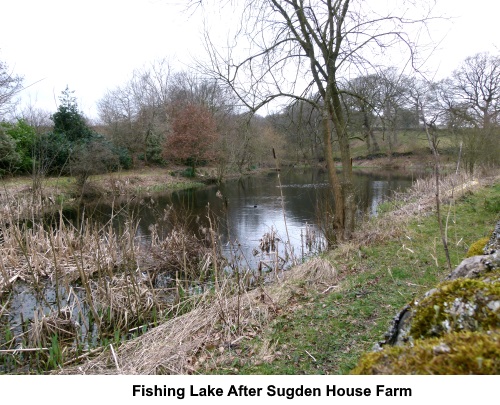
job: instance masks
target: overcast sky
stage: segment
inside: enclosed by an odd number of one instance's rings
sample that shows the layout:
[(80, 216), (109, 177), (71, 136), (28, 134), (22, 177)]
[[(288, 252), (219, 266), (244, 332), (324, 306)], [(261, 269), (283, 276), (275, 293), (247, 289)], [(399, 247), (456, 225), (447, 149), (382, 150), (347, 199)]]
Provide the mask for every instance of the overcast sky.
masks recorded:
[[(24, 77), (24, 86), (32, 86), (22, 92), (22, 103), (30, 102), (36, 106), (54, 112), (57, 107), (57, 98), (67, 85), (74, 90), (81, 110), (88, 116), (96, 116), (95, 103), (108, 90), (123, 84), (130, 78), (133, 70), (161, 58), (168, 58), (175, 70), (187, 69), (194, 57), (203, 58), (203, 47), (201, 43), (202, 20), (200, 13), (185, 13), (185, 0), (0, 0), (0, 60), (7, 63), (13, 72)], [(437, 0), (436, 14), (456, 18), (433, 26), (433, 37), (437, 40), (446, 36), (428, 61), (427, 69), (437, 72), (437, 77), (445, 77), (466, 57), (481, 51), (499, 52), (500, 43), (498, 28), (500, 5), (496, 0)], [(236, 20), (235, 15), (224, 16), (224, 22), (215, 23), (212, 29), (223, 30), (225, 26)]]

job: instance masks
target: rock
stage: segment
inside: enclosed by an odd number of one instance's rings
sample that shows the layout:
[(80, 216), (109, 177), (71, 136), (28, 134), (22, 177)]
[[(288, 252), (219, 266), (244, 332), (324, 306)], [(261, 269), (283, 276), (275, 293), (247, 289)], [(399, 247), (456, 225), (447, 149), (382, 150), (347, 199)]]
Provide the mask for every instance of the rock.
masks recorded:
[[(500, 372), (500, 359), (492, 357), (492, 346), (500, 355), (500, 345), (497, 349), (500, 338), (500, 220), (484, 250), (484, 255), (475, 256), (465, 259), (450, 274), (445, 281), (426, 293), (420, 300), (414, 300), (403, 308), (394, 318), (384, 340), (375, 345), (373, 352), (363, 356), (358, 366), (353, 372), (363, 374), (433, 374), (496, 373)], [(484, 347), (477, 347), (477, 353), (472, 353), (470, 343), (484, 341)], [(468, 369), (460, 366), (460, 361), (467, 365)], [(443, 358), (438, 362), (434, 361), (436, 357)], [(440, 363), (444, 368), (436, 367)]]
[(500, 252), (500, 221), (498, 221), (493, 232), (489, 242), (486, 245), (484, 249), (484, 255), (498, 253)]
[(385, 335), (385, 340), (377, 344), (381, 351), (383, 345), (399, 346), (405, 344), (409, 339), (409, 332), (411, 325), (410, 321), (413, 316), (413, 311), (411, 305), (407, 305), (393, 318), (391, 326), (387, 333)]
[(500, 268), (500, 221), (498, 221), (492, 234), (483, 251), (484, 255), (473, 256), (465, 259), (453, 270), (447, 278), (449, 280), (453, 280), (461, 277), (472, 278), (478, 278), (486, 273)]
[(494, 263), (498, 262), (498, 257), (498, 253), (489, 255), (473, 256), (465, 259), (448, 275), (447, 280), (453, 280), (459, 278), (477, 278), (484, 274), (493, 270), (498, 267), (498, 263), (497, 263), (495, 267)]
[(414, 306), (409, 335), (413, 340), (431, 337), (438, 337), (451, 332), (473, 331), (482, 331), (500, 328), (500, 306), (495, 305), (500, 299), (500, 283), (496, 282), (491, 283), (482, 279), (459, 278), (439, 285), (437, 291)]
[(412, 345), (415, 340), (430, 337), (437, 337), (451, 332), (485, 330), (493, 328), (500, 328), (500, 269), (480, 278), (459, 278), (441, 283), (438, 287), (428, 291), (421, 300), (415, 300), (403, 308), (393, 319), (390, 329), (385, 335), (385, 340), (378, 343), (378, 347)]
[(352, 374), (391, 375), (429, 374), (434, 375), (481, 374), (500, 375), (500, 335), (498, 331), (485, 333), (473, 332), (457, 332), (448, 334), (440, 338), (423, 339), (416, 341), (414, 346), (387, 347), (382, 351), (368, 353), (363, 356)]

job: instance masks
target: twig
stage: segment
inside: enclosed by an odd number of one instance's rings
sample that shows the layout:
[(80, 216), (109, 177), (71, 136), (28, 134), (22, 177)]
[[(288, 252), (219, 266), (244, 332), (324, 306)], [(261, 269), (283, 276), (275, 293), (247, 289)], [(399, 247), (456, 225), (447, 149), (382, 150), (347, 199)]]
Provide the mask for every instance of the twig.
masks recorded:
[(324, 294), (330, 291), (330, 290), (335, 288), (339, 286), (337, 285), (332, 285), (330, 286), (320, 294)]
[(426, 286), (422, 285), (409, 282), (405, 283), (409, 286), (423, 287), (426, 288)]
[(318, 362), (317, 361), (314, 356), (313, 356), (306, 350), (304, 351), (312, 358), (314, 362)]
[(234, 340), (230, 342), (230, 344), (231, 346), (236, 344), (237, 343), (241, 340), (247, 338), (245, 337), (247, 336), (243, 335)]
[[(395, 285), (396, 284), (397, 286), (397, 283), (394, 277), (393, 276), (392, 272), (390, 268), (388, 268), (388, 272), (392, 279)], [(404, 295), (398, 290), (396, 290), (400, 295), (404, 297)]]
[(105, 348), (104, 347), (100, 347), (85, 353), (75, 358), (69, 360), (63, 364), (63, 367), (65, 367), (69, 365), (85, 358), (91, 355), (101, 351)]
[(5, 310), (9, 304), (10, 302), (10, 294), (9, 297), (6, 302), (5, 305), (0, 308), (0, 317), (2, 316)]
[(117, 357), (112, 344), (109, 345), (111, 350), (114, 361), (117, 369), (119, 373), (121, 372), (120, 369), (118, 362)]
[(9, 353), (26, 352), (38, 351), (51, 350), (48, 348), (27, 348), (23, 349), (21, 348), (19, 349), (6, 349), (0, 350), (0, 353)]

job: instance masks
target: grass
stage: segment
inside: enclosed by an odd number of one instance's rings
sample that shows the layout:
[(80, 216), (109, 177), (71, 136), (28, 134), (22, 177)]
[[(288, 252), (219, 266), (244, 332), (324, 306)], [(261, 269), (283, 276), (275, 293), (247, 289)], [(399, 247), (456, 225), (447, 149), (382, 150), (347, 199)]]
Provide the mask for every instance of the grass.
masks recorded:
[[(392, 319), (404, 305), (437, 285), (448, 273), (433, 207), (432, 181), (416, 183), (411, 194), (398, 196), (400, 202), (393, 205), (393, 209), (365, 223), (353, 240), (324, 255), (272, 277), (274, 281), (236, 295), (234, 287), (208, 292), (190, 311), (161, 324), (137, 339), (122, 344), (116, 352), (121, 369), (117, 371), (110, 351), (105, 351), (87, 362), (60, 370), (61, 374), (87, 373), (106, 374), (124, 373), (135, 374), (348, 374), (355, 368), (362, 354), (370, 350), (375, 343), (383, 339)], [(487, 183), (464, 178), (460, 187), (462, 197), (454, 201), (450, 208), (447, 233), (454, 264), (458, 264), (474, 241), (491, 233), (498, 218), (497, 203), (500, 199), (500, 184), (497, 177)], [(449, 183), (443, 182), (443, 195), (449, 195)]]
[[(355, 367), (362, 353), (383, 337), (393, 316), (408, 302), (433, 287), (446, 276), (447, 272), (436, 219), (432, 212), (432, 182), (416, 184), (413, 194), (400, 196), (398, 201), (389, 202), (380, 216), (365, 223), (354, 239), (323, 256), (282, 274), (280, 281), (240, 293), (240, 280), (227, 280), (227, 286), (206, 291), (203, 296), (192, 298), (185, 310), (176, 305), (158, 321), (156, 315), (152, 315), (155, 327), (140, 337), (123, 343), (122, 332), (139, 330), (144, 321), (139, 319), (122, 330), (111, 329), (103, 341), (98, 357), (80, 365), (77, 358), (69, 363), (72, 369), (63, 369), (60, 373), (96, 373), (185, 374), (189, 373), (242, 374), (347, 374)], [(473, 192), (467, 191), (450, 207), (447, 231), (454, 265), (459, 263), (473, 242), (490, 234), (498, 217), (500, 202), (500, 184), (498, 183)], [(129, 285), (126, 276), (134, 275), (127, 273), (117, 279), (113, 298), (127, 302), (124, 313), (97, 313), (96, 318), (117, 326), (116, 318), (128, 320), (132, 313), (126, 309), (138, 306), (124, 297), (136, 294), (145, 300), (144, 312), (151, 316), (151, 302), (156, 305), (158, 295), (144, 295), (138, 284)], [(49, 352), (47, 363), (60, 362), (59, 351)], [(121, 369), (115, 368), (115, 353), (106, 348), (112, 340)], [(463, 179), (470, 186), (479, 186), (479, 182)], [(107, 294), (98, 282), (95, 291)], [(132, 262), (136, 256), (133, 249), (123, 249), (133, 255)], [(51, 344), (55, 348), (62, 345), (62, 340)], [(38, 257), (41, 264), (44, 258), (41, 253), (31, 257)], [(105, 264), (97, 266), (103, 273), (104, 280)], [(105, 253), (105, 247), (90, 249)], [(43, 318), (45, 325), (52, 325), (51, 320)], [(172, 248), (161, 248), (162, 252), (171, 252)], [(95, 353), (91, 351), (86, 354), (90, 359)], [(109, 307), (118, 308), (114, 300)], [(443, 196), (448, 194), (443, 183)], [(79, 278), (86, 278), (81, 270)]]
[[(393, 152), (402, 153), (411, 152), (416, 155), (430, 155), (427, 139), (424, 130), (399, 130), (397, 134), (397, 142), (393, 146)], [(455, 159), (458, 154), (459, 144), (455, 136), (447, 131), (441, 131), (439, 136), (440, 138), (440, 148), (445, 156), (452, 155)], [(351, 151), (353, 157), (364, 156), (368, 154), (366, 143), (360, 139), (354, 139), (352, 142)], [(387, 132), (384, 136), (380, 130), (375, 132), (380, 149), (379, 153), (388, 153), (390, 152)]]
[[(133, 194), (161, 192), (201, 186), (202, 182), (172, 176), (169, 170), (165, 168), (145, 168), (134, 170), (124, 171), (91, 176), (87, 184), (87, 186), (99, 192), (103, 195), (112, 194), (118, 195), (126, 193)], [(60, 176), (56, 177), (47, 177), (43, 179), (43, 192), (46, 197), (50, 196), (56, 201), (66, 201), (72, 198), (78, 197), (81, 190), (78, 185), (75, 178), (67, 176)], [(26, 193), (30, 193), (32, 185), (32, 178), (28, 176), (17, 177), (0, 179), (0, 187), (7, 193), (13, 194)]]
[[(384, 221), (384, 215), (374, 221), (379, 226), (388, 226), (395, 235), (379, 241), (350, 245), (346, 252), (331, 252), (327, 257), (340, 272), (342, 281), (328, 293), (306, 290), (297, 297), (293, 307), (285, 308), (261, 335), (245, 342), (230, 360), (209, 371), (213, 373), (264, 374), (347, 374), (355, 367), (362, 353), (370, 350), (374, 343), (382, 339), (390, 324), (391, 320), (402, 307), (416, 296), (420, 296), (443, 279), (448, 274), (435, 214), (418, 216), (399, 225), (400, 229), (394, 230), (395, 221)], [(479, 238), (490, 235), (495, 223), (499, 220), (500, 184), (496, 183), (473, 194), (466, 194), (451, 207), (448, 229), (448, 237), (454, 266), (458, 264), (465, 256), (470, 245)], [(272, 346), (272, 354), (262, 357), (257, 354)]]

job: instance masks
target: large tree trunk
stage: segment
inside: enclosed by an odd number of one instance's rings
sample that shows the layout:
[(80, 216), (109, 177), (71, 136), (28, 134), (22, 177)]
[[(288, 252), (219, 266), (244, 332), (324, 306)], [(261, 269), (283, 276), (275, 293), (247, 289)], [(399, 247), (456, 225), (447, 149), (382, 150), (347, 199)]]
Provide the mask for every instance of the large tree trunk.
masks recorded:
[(342, 166), (342, 191), (344, 211), (344, 223), (342, 239), (349, 240), (352, 236), (355, 226), (356, 205), (352, 169), (352, 162), (349, 139), (346, 129), (346, 122), (343, 115), (342, 106), (339, 93), (335, 86), (331, 87), (331, 110), (330, 112), (336, 133), (337, 133)]
[(344, 201), (341, 184), (339, 177), (337, 174), (333, 157), (333, 150), (331, 136), (330, 120), (331, 120), (328, 109), (325, 107), (322, 113), (323, 128), (324, 150), (325, 158), (327, 165), (329, 180), (334, 196), (334, 210), (333, 233), (335, 240), (329, 240), (328, 244), (336, 244), (338, 241), (343, 239), (344, 221)]

